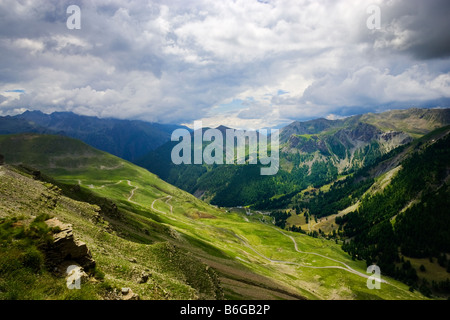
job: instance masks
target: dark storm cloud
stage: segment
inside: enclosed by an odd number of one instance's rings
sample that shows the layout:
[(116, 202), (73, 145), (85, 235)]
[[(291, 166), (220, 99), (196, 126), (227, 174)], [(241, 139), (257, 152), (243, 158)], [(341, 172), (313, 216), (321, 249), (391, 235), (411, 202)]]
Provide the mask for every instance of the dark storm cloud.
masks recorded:
[(441, 58), (446, 58), (450, 56), (450, 1), (446, 0), (399, 0), (397, 1), (387, 2), (380, 5), (381, 13), (381, 30), (377, 32), (370, 32), (369, 30), (362, 28), (361, 36), (366, 41), (373, 42), (374, 46), (384, 49), (407, 53), (413, 56), (414, 58), (423, 60)]

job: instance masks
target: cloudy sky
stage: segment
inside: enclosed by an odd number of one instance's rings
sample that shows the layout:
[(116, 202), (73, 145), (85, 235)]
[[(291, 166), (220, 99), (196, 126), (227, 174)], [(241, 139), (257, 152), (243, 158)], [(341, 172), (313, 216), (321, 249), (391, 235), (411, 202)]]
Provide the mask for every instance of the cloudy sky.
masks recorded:
[[(203, 125), (216, 126), (221, 124), (239, 128), (255, 129), (282, 125), (294, 120), (305, 120), (319, 117), (336, 118), (355, 114), (416, 106), (421, 107), (450, 107), (450, 0), (325, 0), (321, 1), (283, 0), (175, 0), (154, 1), (114, 0), (77, 1), (0, 0), (0, 115), (17, 114), (25, 110), (70, 111), (81, 114), (169, 123), (190, 124), (195, 120), (203, 120)], [(71, 5), (79, 5), (81, 29), (69, 29), (66, 22), (71, 15), (66, 9)]]

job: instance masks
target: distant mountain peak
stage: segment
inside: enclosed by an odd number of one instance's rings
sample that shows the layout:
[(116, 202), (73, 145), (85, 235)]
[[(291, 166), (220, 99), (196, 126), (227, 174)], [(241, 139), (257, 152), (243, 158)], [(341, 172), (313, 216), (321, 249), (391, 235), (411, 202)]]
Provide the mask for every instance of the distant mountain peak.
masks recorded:
[(231, 129), (233, 129), (223, 125), (221, 125), (217, 127), (216, 128), (216, 129), (223, 133), (227, 132), (226, 131), (226, 130)]
[(219, 126), (215, 128), (221, 130), (226, 129), (231, 129), (229, 127), (222, 125), (219, 125)]
[(21, 114), (20, 115), (44, 115), (46, 114), (39, 110), (27, 110)]

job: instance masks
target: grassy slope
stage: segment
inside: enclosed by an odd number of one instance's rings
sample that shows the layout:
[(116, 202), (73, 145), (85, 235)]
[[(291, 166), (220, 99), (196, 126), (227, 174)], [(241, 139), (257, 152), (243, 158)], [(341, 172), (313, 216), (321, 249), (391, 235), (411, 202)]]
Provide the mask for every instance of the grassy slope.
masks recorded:
[[(30, 177), (25, 176), (8, 167), (2, 166), (0, 170), (0, 218), (9, 217), (15, 217), (22, 218), (25, 223), (40, 214), (47, 214), (57, 217), (62, 221), (73, 225), (74, 235), (87, 243), (100, 270), (106, 274), (106, 281), (101, 285), (82, 285), (82, 290), (78, 293), (66, 289), (64, 279), (56, 279), (45, 273), (36, 276), (38, 285), (33, 286), (28, 283), (24, 286), (25, 296), (17, 296), (26, 299), (38, 299), (105, 298), (108, 294), (106, 288), (116, 288), (119, 292), (121, 287), (129, 287), (144, 299), (180, 299), (215, 298), (214, 275), (204, 271), (206, 266), (191, 255), (185, 254), (166, 243), (162, 242), (145, 244), (130, 240), (120, 235), (120, 229), (97, 216), (99, 207), (67, 198), (52, 184), (35, 180)], [(11, 297), (11, 291), (19, 291), (21, 278), (8, 282), (0, 276), (0, 287), (10, 288), (3, 297)], [(145, 284), (138, 285), (136, 281), (143, 271), (151, 274), (150, 280)], [(42, 284), (46, 290), (41, 289)]]
[(370, 113), (361, 116), (361, 121), (374, 125), (383, 130), (394, 130), (406, 132), (414, 138), (418, 138), (431, 131), (440, 127), (448, 124), (448, 120), (449, 111), (440, 109), (414, 109), (396, 110), (375, 114)]
[[(122, 212), (120, 220), (109, 216), (104, 217), (116, 233), (99, 232), (90, 220), (70, 213), (61, 214), (62, 220), (72, 223), (79, 237), (88, 244), (99, 266), (106, 273), (106, 278), (118, 286), (128, 286), (146, 298), (198, 298), (211, 297), (213, 285), (191, 284), (196, 274), (206, 281), (205, 271), (201, 271), (198, 259), (210, 266), (219, 274), (227, 298), (287, 299), (304, 297), (312, 299), (422, 299), (421, 294), (409, 292), (406, 286), (391, 279), (385, 279), (391, 284), (382, 284), (381, 290), (368, 290), (365, 278), (345, 270), (334, 268), (315, 269), (310, 267), (343, 265), (322, 256), (341, 261), (365, 275), (365, 265), (360, 261), (353, 261), (333, 242), (288, 232), (280, 233), (260, 215), (247, 216), (242, 212), (229, 212), (213, 207), (166, 183), (147, 171), (108, 154), (95, 150), (76, 140), (54, 136), (18, 135), (0, 137), (0, 153), (4, 154), (7, 163), (25, 162), (56, 178), (59, 182), (81, 184), (81, 189), (113, 200)], [(131, 280), (144, 269), (150, 270), (156, 275), (146, 290)], [(293, 241), (287, 235), (292, 236), (302, 252), (317, 252), (324, 256), (296, 252)], [(138, 261), (137, 265), (128, 260), (133, 257)], [(177, 258), (177, 264), (170, 260), (172, 256)], [(190, 265), (194, 266), (195, 271), (188, 269)], [(201, 291), (203, 285), (208, 289)]]

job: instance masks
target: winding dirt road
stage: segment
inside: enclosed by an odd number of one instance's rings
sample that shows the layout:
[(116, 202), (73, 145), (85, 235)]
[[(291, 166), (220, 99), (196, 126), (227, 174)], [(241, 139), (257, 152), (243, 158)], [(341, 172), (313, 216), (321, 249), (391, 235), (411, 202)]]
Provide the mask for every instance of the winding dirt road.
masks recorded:
[[(173, 213), (173, 206), (168, 203), (172, 198), (171, 194), (166, 196), (162, 197), (154, 200), (151, 205), (151, 209), (155, 211), (163, 214), (167, 214), (167, 213), (162, 211), (155, 208), (154, 205), (157, 200), (162, 200), (166, 198), (167, 198), (165, 202), (169, 207), (170, 211), (170, 213)], [(136, 186), (132, 189), (129, 196), (127, 200), (133, 203), (138, 204), (138, 203), (131, 200), (135, 193), (139, 188), (140, 187)], [(133, 187), (130, 180), (127, 180), (128, 185), (131, 187)]]
[[(135, 191), (136, 191), (140, 188), (137, 186), (135, 186), (133, 190), (130, 193), (130, 195), (127, 200), (131, 202), (136, 204), (137, 203), (131, 200), (131, 199), (134, 195)], [(127, 180), (128, 185), (131, 187), (133, 187), (133, 185), (131, 185), (131, 181), (129, 180)]]
[(164, 202), (169, 206), (171, 214), (173, 211), (173, 207), (167, 202), (170, 201), (172, 198), (173, 197), (169, 195), (167, 196), (155, 199), (152, 203), (151, 206), (152, 210), (163, 214), (167, 214), (167, 213), (160, 210), (154, 208), (154, 205), (157, 200), (161, 200), (165, 198), (167, 198), (168, 199)]
[[(166, 198), (167, 198), (165, 202), (169, 207), (170, 211), (170, 213), (173, 213), (173, 206), (168, 203), (172, 198), (171, 194), (163, 197), (155, 199), (152, 203), (151, 205), (151, 209), (155, 211), (163, 214), (167, 214), (166, 212), (159, 210), (154, 207), (155, 202), (158, 200), (162, 200)], [(132, 200), (131, 200), (135, 193), (139, 188), (138, 186), (134, 186), (132, 185), (130, 180), (127, 180), (127, 182), (130, 187), (134, 187), (134, 189), (132, 189), (129, 196), (127, 200), (130, 202), (137, 204), (140, 204), (136, 202)]]
[[(324, 258), (338, 263), (343, 265), (345, 267), (339, 266), (329, 266), (319, 267), (307, 266), (305, 267), (316, 268), (338, 268), (355, 274), (365, 278), (369, 278), (371, 276), (358, 271), (350, 267), (350, 266), (343, 262), (314, 252), (308, 252), (302, 251), (298, 249), (298, 245), (294, 238), (291, 236), (286, 234), (282, 231), (275, 228), (274, 229), (278, 231), (293, 241), (295, 250), (300, 253), (305, 254), (315, 255)], [(381, 280), (382, 283), (386, 283), (388, 282), (382, 279)]]
[[(340, 269), (357, 275), (366, 279), (370, 277), (370, 275), (362, 273), (352, 268), (343, 262), (314, 252), (304, 252), (298, 249), (298, 246), (294, 238), (275, 228), (273, 228), (288, 237), (294, 242), (294, 247), (297, 252), (304, 254), (310, 254), (319, 256), (326, 259), (331, 260), (338, 263), (344, 266), (337, 266), (333, 265), (329, 266), (315, 266), (305, 265), (300, 263), (288, 261), (278, 260), (269, 258), (259, 252), (246, 242), (247, 241), (235, 234), (235, 235), (243, 244), (245, 246), (254, 252), (259, 256), (266, 260), (273, 263), (277, 263), (295, 265), (306, 268), (319, 269), (330, 269), (328, 268), (336, 269)], [(388, 282), (381, 278), (381, 283), (388, 283)]]

